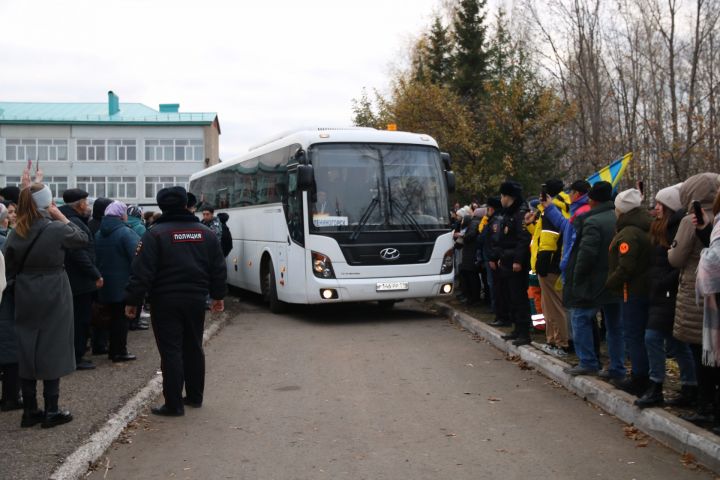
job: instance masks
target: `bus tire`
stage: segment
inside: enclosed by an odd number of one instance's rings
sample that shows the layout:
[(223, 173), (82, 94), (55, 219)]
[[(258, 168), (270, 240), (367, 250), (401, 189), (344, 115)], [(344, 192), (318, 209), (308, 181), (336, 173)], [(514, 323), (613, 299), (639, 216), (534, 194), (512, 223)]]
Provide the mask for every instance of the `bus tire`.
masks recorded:
[(286, 304), (278, 299), (277, 292), (277, 286), (274, 271), (274, 267), (272, 261), (268, 261), (263, 281), (263, 299), (269, 303), (269, 307), (271, 312), (276, 314), (280, 314), (286, 312)]
[(383, 310), (389, 310), (393, 309), (394, 306), (397, 301), (395, 300), (379, 300), (378, 303), (379, 308)]

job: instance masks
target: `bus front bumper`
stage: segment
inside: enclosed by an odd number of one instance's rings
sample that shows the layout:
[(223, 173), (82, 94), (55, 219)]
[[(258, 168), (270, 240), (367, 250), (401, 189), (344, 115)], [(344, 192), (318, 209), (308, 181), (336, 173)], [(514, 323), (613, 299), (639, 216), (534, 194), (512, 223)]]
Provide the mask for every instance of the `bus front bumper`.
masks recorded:
[(308, 303), (356, 302), (369, 301), (400, 300), (414, 298), (421, 298), (451, 295), (454, 291), (453, 282), (453, 274), (447, 275), (438, 275), (414, 277), (400, 277), (357, 279), (341, 279), (325, 280), (313, 278), (314, 288), (308, 289)]

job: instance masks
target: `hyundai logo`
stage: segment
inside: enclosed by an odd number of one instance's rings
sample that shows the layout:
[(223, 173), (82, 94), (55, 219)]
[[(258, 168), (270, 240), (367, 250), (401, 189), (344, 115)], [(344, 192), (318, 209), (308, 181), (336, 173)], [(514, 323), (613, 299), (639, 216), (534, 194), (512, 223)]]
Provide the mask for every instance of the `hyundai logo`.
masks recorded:
[(380, 254), (381, 258), (387, 261), (392, 261), (396, 260), (400, 257), (400, 253), (397, 249), (393, 248), (385, 248), (380, 251)]

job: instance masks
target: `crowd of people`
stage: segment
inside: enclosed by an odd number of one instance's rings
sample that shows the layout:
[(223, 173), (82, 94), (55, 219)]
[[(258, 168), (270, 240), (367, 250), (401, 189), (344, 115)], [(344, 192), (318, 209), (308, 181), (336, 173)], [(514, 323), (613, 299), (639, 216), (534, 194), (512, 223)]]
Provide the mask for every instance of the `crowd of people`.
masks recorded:
[[(471, 306), (485, 302), (494, 313), (493, 326), (513, 326), (503, 338), (518, 346), (531, 344), (532, 312), (541, 313), (545, 321), (545, 343), (539, 347), (546, 353), (563, 359), (573, 351), (580, 362), (564, 371), (571, 375), (595, 375), (636, 396), (635, 405), (641, 408), (668, 405), (691, 408), (685, 419), (720, 432), (720, 174), (700, 173), (679, 184), (660, 189), (651, 203), (637, 187), (617, 193), (609, 182), (577, 180), (566, 187), (563, 181), (549, 178), (540, 188), (540, 195), (526, 200), (520, 184), (509, 180), (500, 185), (499, 196), (488, 198), (484, 206), (476, 202), (462, 208), (457, 203), (453, 213), (460, 301)], [(679, 394), (666, 399), (664, 388), (668, 358), (676, 360), (681, 386)], [(600, 342), (606, 342), (608, 363), (601, 365)]]
[[(163, 372), (173, 372), (176, 391), (178, 364), (182, 367), (185, 350), (191, 351), (195, 371), (202, 366), (202, 326), (206, 304), (220, 311), (224, 294), (225, 264), (219, 241), (225, 237), (223, 249), (227, 252), (229, 232), (225, 224), (213, 215), (212, 209), (204, 212), (202, 225), (195, 215), (196, 199), (179, 186), (181, 193), (164, 189), (158, 193), (159, 212), (143, 212), (140, 207), (107, 198), (97, 198), (91, 203), (88, 192), (75, 188), (62, 192), (62, 206), (56, 206), (51, 189), (42, 183), (42, 173), (38, 172), (34, 183), (26, 170), (21, 187), (10, 186), (0, 190), (0, 267), (2, 275), (0, 313), (0, 372), (2, 380), (1, 411), (23, 410), (20, 427), (40, 426), (50, 428), (72, 421), (72, 414), (58, 406), (60, 378), (74, 371), (96, 369), (88, 355), (106, 355), (114, 363), (131, 361), (137, 359), (128, 349), (128, 330), (148, 330), (151, 315), (162, 360), (166, 360), (166, 352), (181, 353), (162, 363)], [(172, 307), (155, 308), (150, 302), (165, 302), (168, 294), (158, 294), (157, 282), (171, 274), (177, 282), (178, 302), (195, 312), (198, 304), (201, 313), (191, 316), (187, 327), (171, 330), (173, 339), (157, 334), (156, 318), (168, 318), (161, 313)], [(171, 213), (181, 219), (181, 227), (197, 229), (190, 246), (179, 245), (149, 257), (142, 253), (144, 243), (152, 243), (171, 222)], [(180, 374), (180, 400), (173, 398), (157, 409), (158, 414), (182, 414), (182, 383), (200, 377), (200, 372), (186, 372), (187, 380)], [(193, 386), (187, 388), (193, 407), (202, 403), (202, 388), (195, 379)], [(181, 250), (192, 258), (190, 266), (182, 257), (169, 262), (162, 255), (178, 255)], [(38, 409), (37, 384), (41, 379), (43, 383), (44, 409)], [(182, 208), (174, 201), (167, 211), (163, 199), (181, 197)], [(200, 255), (187, 252), (188, 248), (204, 248)], [(222, 288), (212, 281), (222, 277)], [(213, 302), (205, 302), (212, 293)]]

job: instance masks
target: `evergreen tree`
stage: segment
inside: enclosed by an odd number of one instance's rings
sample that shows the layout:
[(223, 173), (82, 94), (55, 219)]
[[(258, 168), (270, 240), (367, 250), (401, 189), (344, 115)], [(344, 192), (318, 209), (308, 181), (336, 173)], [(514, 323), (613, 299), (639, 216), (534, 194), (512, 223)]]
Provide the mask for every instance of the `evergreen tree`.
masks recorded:
[(436, 16), (428, 36), (427, 43), (427, 67), (430, 82), (439, 85), (445, 85), (452, 77), (452, 64), (451, 53), (452, 47), (447, 27), (443, 25), (440, 17)]
[(456, 91), (463, 99), (473, 105), (481, 97), (484, 90), (484, 82), (488, 79), (489, 54), (486, 44), (486, 38), (487, 28), (485, 24), (485, 15), (484, 10), (487, 0), (460, 0), (456, 8), (453, 25), (454, 29), (456, 48), (453, 60), (455, 73), (453, 84)]

